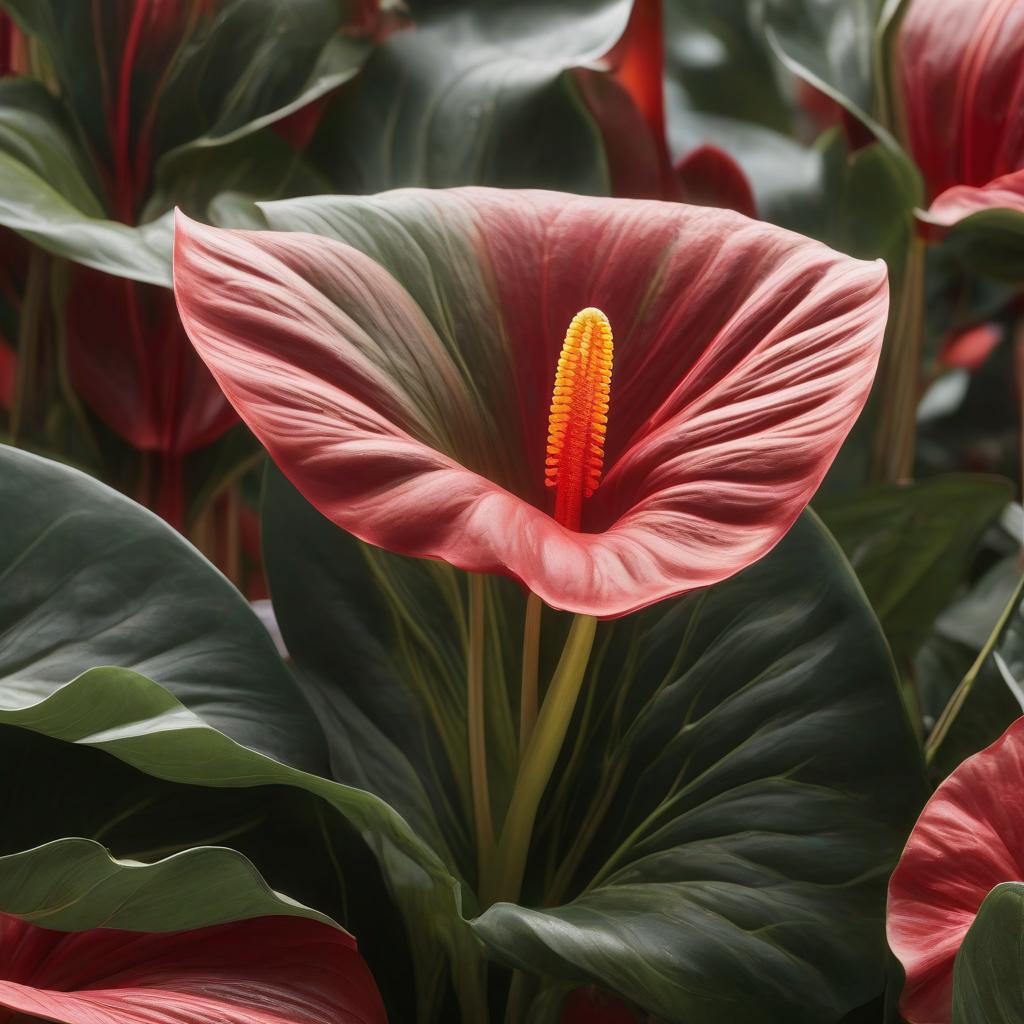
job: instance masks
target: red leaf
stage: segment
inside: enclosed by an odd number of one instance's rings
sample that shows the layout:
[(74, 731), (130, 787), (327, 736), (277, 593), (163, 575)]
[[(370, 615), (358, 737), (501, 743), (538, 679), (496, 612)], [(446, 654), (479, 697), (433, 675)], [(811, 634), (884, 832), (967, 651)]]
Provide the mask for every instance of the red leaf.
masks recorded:
[[(143, 933), (99, 928), (72, 934), (48, 930), (7, 915), (0, 915), (0, 1008), (65, 1024), (385, 1024), (386, 1016), (374, 981), (349, 934), (321, 923), (298, 917), (268, 917), (183, 932)], [(0, 1021), (13, 1019), (0, 1011)]]
[(215, 441), (237, 420), (203, 363), (196, 356), (177, 316), (172, 293), (164, 289), (134, 282), (73, 264), (67, 311), (67, 359), (74, 389), (107, 425), (137, 449), (178, 457)]
[(907, 978), (899, 1006), (910, 1024), (950, 1024), (954, 958), (987, 893), (998, 883), (1024, 878), (1024, 818), (1021, 814), (1020, 794), (1024, 785), (1024, 717), (1013, 724), (997, 742), (963, 762), (936, 790), (919, 817), (889, 885), (887, 928), (889, 944), (903, 965)]
[(931, 198), (955, 186), (982, 186), (1007, 174), (1024, 169), (1024, 118), (1019, 117), (1024, 99), (1024, 4), (1019, 0), (913, 0), (899, 32), (898, 61), (911, 151), (924, 175)]
[[(348, 234), (399, 268), (400, 280), (355, 248), (312, 235), (223, 231), (179, 218), (175, 259), (176, 291), (185, 328), (228, 397), (293, 483), (329, 518), (366, 541), (401, 553), (442, 559), (466, 570), (516, 577), (552, 606), (610, 618), (730, 576), (774, 547), (809, 500), (867, 398), (888, 308), (885, 265), (856, 261), (800, 236), (724, 211), (682, 205), (484, 189), (437, 191), (406, 190), (374, 198), (306, 200), (311, 219), (333, 208)], [(616, 344), (603, 483), (583, 508), (582, 532), (566, 529), (551, 517), (551, 492), (543, 486), (548, 409), (561, 340), (574, 313), (593, 304), (609, 316)]]

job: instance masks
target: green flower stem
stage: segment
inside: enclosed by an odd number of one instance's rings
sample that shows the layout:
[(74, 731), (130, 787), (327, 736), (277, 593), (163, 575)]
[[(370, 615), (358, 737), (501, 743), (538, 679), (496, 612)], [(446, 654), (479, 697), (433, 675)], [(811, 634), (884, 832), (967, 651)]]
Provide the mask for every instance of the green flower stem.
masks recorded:
[(924, 287), (924, 265), (925, 247), (920, 239), (912, 239), (905, 265), (893, 279), (892, 305), (877, 377), (876, 402), (879, 417), (875, 433), (872, 472), (874, 480), (893, 482), (905, 481), (912, 476), (916, 441), (916, 414), (921, 388), (921, 357), (923, 338)]
[(561, 750), (583, 682), (596, 631), (596, 618), (577, 614), (572, 624), (562, 654), (539, 713), (535, 728), (523, 754), (498, 846), (493, 882), (484, 893), (484, 907), (496, 901), (515, 901), (519, 896), (537, 810)]
[(480, 574), (470, 574), (469, 579), (469, 634), (467, 664), (467, 700), (468, 740), (472, 796), (477, 843), (479, 879), (483, 879), (486, 870), (493, 859), (495, 843), (489, 791), (486, 748), (486, 723), (484, 699), (485, 581)]
[(522, 655), (519, 743), (520, 759), (524, 756), (537, 719), (538, 709), (538, 677), (539, 647), (542, 611), (542, 603), (539, 597), (531, 592), (528, 596), (525, 615)]
[(936, 723), (925, 744), (925, 759), (927, 765), (931, 765), (971, 692), (981, 670), (1001, 639), (1009, 621), (1016, 612), (1024, 595), (1024, 579), (1020, 579), (1010, 600), (1004, 609), (994, 629), (969, 670), (952, 695)]
[(25, 288), (19, 319), (17, 360), (10, 414), (10, 443), (17, 446), (23, 432), (39, 426), (36, 421), (40, 418), (37, 375), (43, 357), (40, 351), (42, 343), (43, 317), (48, 288), (47, 255), (33, 245), (29, 255)]

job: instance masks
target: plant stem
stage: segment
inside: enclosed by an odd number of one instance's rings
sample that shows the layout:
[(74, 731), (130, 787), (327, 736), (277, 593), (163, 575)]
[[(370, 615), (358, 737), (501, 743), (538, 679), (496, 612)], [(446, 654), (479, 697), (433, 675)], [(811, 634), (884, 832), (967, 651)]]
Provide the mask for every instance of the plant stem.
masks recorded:
[(485, 581), (480, 574), (469, 574), (469, 638), (467, 660), (467, 702), (468, 736), (471, 783), (478, 856), (478, 879), (481, 885), (486, 870), (492, 861), (495, 843), (488, 780), (486, 746), (486, 723), (484, 699)]
[(485, 893), (484, 905), (500, 900), (513, 902), (519, 896), (537, 810), (562, 748), (586, 671), (596, 629), (596, 618), (577, 614), (572, 624), (562, 654), (540, 711), (535, 728), (522, 758), (499, 842), (493, 890)]
[(41, 354), (44, 306), (48, 284), (47, 276), (47, 255), (33, 245), (29, 254), (24, 296), (19, 317), (15, 378), (10, 413), (10, 443), (17, 446), (23, 432), (40, 426), (36, 421), (42, 400), (38, 392), (38, 372), (43, 358)]
[(526, 606), (523, 639), (520, 708), (519, 748), (520, 760), (524, 755), (535, 726), (538, 712), (538, 678), (539, 648), (542, 612), (542, 603), (540, 598), (531, 592), (528, 597)]
[(930, 766), (969, 695), (983, 666), (992, 653), (1003, 634), (1007, 624), (1018, 608), (1024, 595), (1024, 577), (1016, 587), (997, 624), (969, 670), (952, 695), (936, 723), (925, 744), (925, 763)]
[(920, 386), (920, 366), (923, 336), (924, 272), (925, 246), (920, 239), (914, 238), (910, 243), (905, 264), (893, 284), (894, 301), (879, 368), (875, 402), (878, 413), (872, 457), (872, 476), (875, 480), (893, 482), (903, 481), (912, 477), (916, 440), (916, 417)]

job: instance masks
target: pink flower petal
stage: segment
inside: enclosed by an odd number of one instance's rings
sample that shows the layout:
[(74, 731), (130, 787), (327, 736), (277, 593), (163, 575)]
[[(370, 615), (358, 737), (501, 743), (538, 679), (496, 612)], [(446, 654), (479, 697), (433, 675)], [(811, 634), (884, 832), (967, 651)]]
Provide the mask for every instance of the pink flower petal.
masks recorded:
[(1024, 817), (1021, 794), (1024, 790), (1024, 717), (1013, 724), (997, 742), (962, 763), (936, 790), (919, 817), (889, 885), (887, 928), (889, 944), (905, 969), (906, 981), (900, 1004), (902, 1014), (913, 1024), (950, 1024), (954, 958), (987, 893), (1000, 882), (1024, 880)]
[(927, 182), (929, 197), (935, 197), (954, 186), (980, 186), (1024, 167), (1024, 8), (1022, 0), (912, 0), (899, 32), (898, 59), (911, 150)]
[[(504, 574), (520, 580), (553, 607), (611, 617), (725, 578), (764, 554), (781, 538), (809, 500), (868, 397), (888, 309), (885, 265), (856, 261), (797, 235), (723, 211), (668, 203), (596, 199), (538, 192), (458, 189), (442, 192), (406, 190), (368, 199), (306, 200), (312, 221), (344, 207), (349, 238), (400, 270), (401, 280), (355, 248), (310, 234), (224, 232), (179, 218), (175, 259), (176, 290), (184, 327), (229, 399), (294, 484), (331, 520), (368, 542), (405, 554), (437, 558), (471, 571)], [(604, 482), (584, 509), (583, 532), (566, 530), (551, 517), (551, 493), (543, 487), (547, 409), (560, 345), (571, 316), (591, 304), (609, 315), (617, 344)]]
[(951, 187), (937, 197), (926, 212), (918, 212), (918, 218), (926, 227), (926, 232), (930, 238), (939, 238), (950, 228), (963, 219), (979, 212), (996, 209), (1008, 209), (1024, 214), (1024, 169), (993, 180), (980, 187), (962, 185)]
[(385, 1024), (386, 1016), (375, 984), (350, 935), (325, 924), (298, 917), (268, 917), (183, 932), (141, 933), (99, 928), (77, 933), (51, 931), (7, 915), (0, 915), (0, 1008), (66, 1024)]

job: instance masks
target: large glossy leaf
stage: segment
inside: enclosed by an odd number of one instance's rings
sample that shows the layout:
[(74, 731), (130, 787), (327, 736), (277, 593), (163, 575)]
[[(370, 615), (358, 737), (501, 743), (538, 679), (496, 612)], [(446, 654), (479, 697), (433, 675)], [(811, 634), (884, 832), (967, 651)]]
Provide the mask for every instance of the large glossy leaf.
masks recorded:
[(129, 131), (135, 140), (144, 121), (149, 120), (145, 141), (152, 158), (176, 159), (189, 147), (206, 147), (236, 140), (282, 118), (339, 85), (354, 73), (369, 47), (358, 39), (374, 29), (374, 7), (359, 0), (293, 0), (285, 5), (272, 0), (230, 0), (200, 7), (190, 19), (187, 5), (140, 19), (135, 51), (126, 42), (136, 4), (96, 9), (77, 0), (6, 0), (23, 29), (42, 43), (77, 121), (104, 160), (116, 145), (105, 110), (111, 79), (130, 67), (133, 91)]
[[(343, 844), (361, 836), (375, 854), (390, 895), (403, 910), (406, 926), (425, 954), (416, 966), (422, 1012), (427, 1016), (445, 956), (461, 985), (460, 996), (470, 1017), (477, 1009), (477, 945), (460, 915), (461, 903), (457, 882), (400, 816), (374, 795), (287, 766), (241, 746), (209, 726), (158, 685), (135, 672), (104, 667), (87, 672), (39, 703), (29, 703), (24, 693), (0, 685), (0, 724), (81, 748), (81, 754), (99, 751), (146, 775), (174, 786), (152, 789), (133, 781), (134, 799), (125, 801), (96, 792), (93, 781), (86, 776), (82, 811), (73, 800), (73, 815), (104, 834), (115, 831), (123, 844), (142, 844), (145, 859), (154, 855), (149, 845), (157, 835), (173, 850), (183, 847), (182, 836), (196, 837), (189, 827), (190, 812), (197, 813), (200, 829), (213, 827), (215, 840), (235, 842), (240, 837), (280, 872), (282, 855), (256, 827), (266, 821), (282, 823), (297, 843), (285, 851), (294, 875), (296, 848), (306, 849), (317, 834), (295, 819), (313, 813), (313, 823), (323, 830), (326, 847), (315, 862), (339, 869), (346, 856)], [(233, 697), (234, 706), (256, 716), (262, 712), (240, 680)], [(12, 827), (43, 829), (30, 808), (22, 807)], [(213, 794), (197, 796), (181, 786), (225, 792), (219, 808)], [(94, 779), (120, 778), (93, 761)], [(330, 821), (337, 815), (355, 829), (339, 833)], [(60, 747), (54, 751), (64, 764), (90, 762), (69, 759)], [(66, 798), (47, 800), (59, 814)], [(322, 879), (320, 885), (337, 886), (339, 879)], [(165, 813), (173, 814), (170, 825), (161, 819)], [(23, 784), (31, 791), (32, 775)], [(311, 797), (318, 806), (303, 805)]]
[(0, 856), (0, 915), (13, 915), (31, 923), (59, 931), (76, 932), (99, 927), (146, 932), (166, 932), (207, 927), (265, 916), (293, 916), (331, 925), (330, 918), (273, 891), (246, 856), (224, 847), (197, 847), (149, 864), (114, 858), (101, 844), (81, 837), (53, 841), (30, 850)]
[(836, 102), (866, 126), (888, 149), (896, 165), (905, 190), (919, 202), (923, 199), (923, 187), (918, 173), (909, 157), (882, 122), (886, 120), (887, 97), (881, 94), (886, 75), (884, 68), (887, 59), (883, 42), (892, 19), (890, 9), (881, 13), (878, 0), (767, 0), (762, 8), (763, 26), (770, 44), (781, 61), (795, 75)]
[[(804, 518), (771, 555), (728, 582), (599, 627), (595, 655), (566, 748), (540, 811), (521, 906), (497, 903), (472, 923), (494, 955), (523, 971), (551, 978), (554, 985), (591, 982), (619, 993), (668, 1022), (833, 1020), (882, 990), (881, 905), (885, 878), (924, 794), (919, 753), (902, 709), (886, 645), (848, 565), (813, 517)], [(456, 571), (438, 563), (409, 560), (366, 546), (335, 529), (274, 472), (265, 497), (265, 545), (272, 592), (282, 631), (327, 729), (338, 777), (386, 795), (429, 836), (455, 871), (473, 878), (464, 742), (465, 591)], [(494, 810), (500, 819), (517, 756), (514, 737), (524, 598), (508, 580), (488, 580), (487, 686), (489, 762)], [(566, 625), (565, 616), (544, 612), (541, 678), (551, 671)], [(543, 992), (518, 1001), (512, 1020), (540, 1020), (531, 1012), (550, 1003)]]
[[(323, 770), (326, 764), (322, 731), (263, 627), (236, 589), (172, 528), (119, 493), (77, 471), (12, 448), (0, 447), (0, 508), (4, 517), (0, 538), (0, 610), (2, 702), (35, 703), (87, 669), (105, 664), (134, 669), (161, 683), (210, 724), (247, 745), (305, 770)], [(240, 680), (244, 680), (246, 701), (238, 700)]]
[(925, 479), (912, 484), (879, 485), (850, 495), (819, 500), (815, 505), (851, 561), (901, 664), (909, 661), (926, 638), (936, 618), (950, 602), (963, 583), (984, 530), (995, 521), (1013, 496), (1008, 482), (995, 478), (950, 475)]
[[(5, 520), (0, 547), (0, 633), (5, 640), (0, 657), (0, 723), (105, 752), (158, 779), (194, 786), (254, 790), (285, 785), (298, 797), (322, 800), (327, 818), (341, 815), (374, 850), (393, 899), (405, 909), (407, 926), (424, 950), (419, 979), (425, 1006), (433, 998), (446, 949), (452, 952), (452, 972), (462, 972), (461, 997), (474, 1006), (477, 945), (460, 916), (460, 896), (455, 880), (401, 817), (376, 797), (331, 781), (321, 729), (261, 624), (232, 586), (172, 529), (128, 499), (80, 473), (14, 449), (0, 449), (0, 506)], [(245, 802), (245, 814), (231, 813), (222, 829), (246, 831), (263, 815), (256, 797)], [(150, 673), (189, 705), (189, 710), (152, 681), (125, 668), (92, 670), (65, 687), (60, 684), (93, 666), (119, 664)], [(93, 827), (103, 827), (103, 802), (89, 798)], [(117, 812), (130, 816), (138, 809), (129, 804)], [(187, 811), (177, 810), (176, 822), (188, 822)], [(145, 810), (149, 798), (144, 791), (138, 797)], [(163, 828), (164, 843), (177, 840)]]
[(739, 122), (787, 132), (791, 126), (791, 112), (784, 97), (775, 62), (760, 26), (753, 17), (757, 7), (742, 0), (667, 0), (664, 4), (666, 50), (665, 57), (666, 90), (671, 106), (735, 119)]
[(83, 839), (68, 839), (0, 859), (0, 1008), (68, 1024), (214, 1024), (319, 1024), (326, 1016), (340, 1024), (381, 1024), (385, 1019), (379, 994), (352, 938), (321, 915), (271, 891), (246, 858), (224, 848), (195, 849), (150, 865), (115, 861), (99, 845)]
[(769, 41), (786, 65), (795, 73), (858, 115), (871, 114), (873, 103), (872, 47), (876, 23), (877, 0), (818, 0), (766, 0), (763, 11), (763, 22)]
[[(8, 782), (0, 791), (0, 855), (25, 850), (67, 835), (87, 837), (102, 843), (117, 859), (147, 864), (199, 846), (227, 845), (249, 858), (272, 889), (332, 917), (360, 937), (360, 949), (371, 964), (394, 1020), (415, 1020), (417, 999), (411, 982), (413, 967), (402, 920), (371, 851), (357, 830), (331, 804), (305, 788), (275, 784), (225, 788), (156, 779), (93, 745), (54, 738), (45, 731), (64, 733), (59, 717), (33, 716), (35, 729), (0, 723), (0, 776)], [(107, 692), (92, 684), (103, 672), (90, 672), (78, 700), (65, 706), (70, 717)], [(124, 699), (124, 689), (114, 691), (114, 700)]]
[(1006, 882), (995, 887), (985, 899), (957, 954), (954, 971), (952, 1024), (1015, 1024), (1024, 1018), (1024, 883)]
[(343, 89), (314, 139), (314, 152), (339, 192), (370, 193), (403, 186), (443, 187), (484, 183), (504, 187), (542, 187), (588, 194), (605, 194), (610, 185), (600, 133), (584, 105), (571, 73), (574, 68), (592, 65), (612, 49), (625, 30), (632, 4), (629, 0), (568, 0), (558, 3), (534, 0), (511, 7), (497, 0), (467, 6), (456, 2), (432, 4), (414, 31), (396, 33), (375, 51), (356, 80)]
[(89, 160), (83, 156), (60, 108), (40, 84), (27, 80), (0, 81), (0, 224), (17, 232), (48, 250), (101, 270), (159, 284), (169, 285), (172, 230), (168, 217), (135, 228), (108, 219)]

